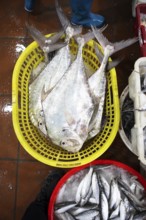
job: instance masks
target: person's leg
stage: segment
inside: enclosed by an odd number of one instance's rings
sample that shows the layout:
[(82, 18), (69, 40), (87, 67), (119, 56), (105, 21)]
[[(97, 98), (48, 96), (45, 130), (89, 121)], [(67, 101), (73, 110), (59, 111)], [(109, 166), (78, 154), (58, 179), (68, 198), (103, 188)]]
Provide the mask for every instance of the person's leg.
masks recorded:
[(91, 25), (96, 26), (98, 28), (102, 27), (105, 23), (105, 18), (102, 16), (98, 14), (95, 14), (91, 12), (91, 8), (93, 0), (70, 0), (70, 4), (72, 12), (71, 22), (74, 24), (86, 26), (84, 27), (91, 27)]
[(24, 5), (25, 3), (24, 7), (26, 11), (31, 12), (33, 11), (35, 6), (36, 0), (25, 0), (25, 1)]
[(35, 201), (31, 203), (28, 207), (22, 219), (23, 220), (34, 220), (32, 219), (39, 220), (48, 220), (47, 213), (43, 210), (41, 208)]
[(40, 192), (34, 201), (30, 204), (26, 210), (24, 215), (22, 219), (23, 220), (33, 220), (31, 219), (40, 220), (48, 220), (48, 204), (52, 193), (54, 189), (58, 182), (64, 174), (64, 171), (60, 169), (54, 171), (50, 174), (49, 174), (42, 187)]

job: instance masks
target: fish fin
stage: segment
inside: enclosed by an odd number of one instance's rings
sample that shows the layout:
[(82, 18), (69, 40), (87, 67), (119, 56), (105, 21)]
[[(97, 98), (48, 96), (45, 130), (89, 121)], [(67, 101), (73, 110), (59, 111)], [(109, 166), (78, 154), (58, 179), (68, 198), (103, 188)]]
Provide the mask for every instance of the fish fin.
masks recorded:
[(82, 31), (82, 26), (73, 26), (63, 11), (61, 7), (58, 2), (58, 0), (55, 0), (56, 11), (59, 18), (61, 24), (63, 28), (66, 33), (66, 35), (68, 35), (70, 31), (69, 29), (71, 28), (73, 32), (72, 35), (73, 36), (74, 36), (81, 33)]
[(122, 59), (118, 59), (114, 61), (109, 61), (106, 68), (107, 72), (111, 70), (111, 69), (116, 67), (124, 58), (120, 58)]
[(100, 49), (98, 47), (96, 43), (94, 41), (94, 46), (95, 52), (98, 58), (100, 63), (102, 62), (104, 56)]
[(71, 24), (69, 20), (65, 14), (64, 13), (62, 9), (59, 4), (58, 0), (55, 0), (55, 4), (56, 10), (58, 16), (62, 26), (64, 30), (64, 31), (68, 28), (66, 27), (71, 27)]
[(87, 42), (95, 37), (93, 33), (94, 32), (89, 32), (85, 34), (80, 36), (76, 36), (74, 37), (78, 44), (80, 44), (81, 38), (84, 40), (84, 44), (87, 43)]
[(103, 48), (104, 49), (107, 45), (111, 45), (111, 42), (109, 41), (108, 40), (102, 33), (103, 32), (95, 27), (91, 26), (93, 32), (95, 36), (95, 37), (99, 43)]
[(32, 37), (39, 45), (42, 49), (43, 48), (46, 38), (45, 37), (40, 31), (33, 26), (32, 26), (27, 23), (26, 22), (26, 27), (29, 33)]
[(126, 39), (128, 40), (123, 40), (119, 42), (113, 43), (114, 49), (114, 53), (123, 49), (137, 42), (138, 41), (138, 37), (133, 37), (135, 38)]
[(60, 30), (62, 31), (57, 32), (52, 35), (48, 37), (46, 37), (46, 42), (47, 44), (49, 40), (49, 45), (51, 41), (51, 44), (53, 44), (57, 42), (63, 35), (64, 34), (64, 30)]
[(77, 26), (73, 27), (73, 36), (78, 35), (82, 32), (82, 26)]
[(60, 31), (49, 36), (50, 37), (45, 37), (37, 28), (33, 26), (28, 24), (29, 23), (26, 23), (26, 27), (33, 39), (39, 43), (40, 47), (43, 47), (45, 43), (46, 44), (52, 44), (57, 42), (63, 34), (65, 32), (62, 30)]
[(131, 45), (138, 41), (138, 37), (134, 37), (126, 40), (123, 40), (119, 42), (112, 43), (102, 34), (101, 30), (99, 30), (95, 27), (91, 26), (93, 32), (95, 36), (95, 37), (103, 48), (103, 49), (108, 45), (114, 46), (114, 50), (113, 54), (114, 53)]

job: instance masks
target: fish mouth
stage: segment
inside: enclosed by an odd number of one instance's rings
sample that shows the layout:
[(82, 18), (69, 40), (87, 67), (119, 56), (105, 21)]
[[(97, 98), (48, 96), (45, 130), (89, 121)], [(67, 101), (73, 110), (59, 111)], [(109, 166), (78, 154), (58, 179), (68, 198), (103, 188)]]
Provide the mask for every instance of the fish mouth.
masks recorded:
[(71, 153), (76, 153), (77, 152), (82, 148), (83, 142), (80, 138), (78, 140), (73, 138), (69, 138), (71, 139), (67, 139), (60, 142), (61, 147)]

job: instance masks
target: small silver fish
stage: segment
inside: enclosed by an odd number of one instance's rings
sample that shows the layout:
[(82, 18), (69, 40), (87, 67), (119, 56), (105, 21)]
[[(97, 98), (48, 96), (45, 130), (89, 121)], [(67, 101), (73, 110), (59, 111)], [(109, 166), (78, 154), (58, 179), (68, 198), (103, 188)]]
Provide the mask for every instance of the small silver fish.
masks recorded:
[(121, 200), (120, 204), (119, 205), (120, 220), (126, 220), (127, 212), (126, 213), (126, 208), (123, 201)]
[(104, 220), (108, 220), (109, 214), (109, 206), (107, 198), (105, 194), (103, 194), (105, 193), (101, 191), (101, 218)]
[(100, 192), (98, 181), (96, 172), (93, 172), (92, 179), (92, 187), (93, 195), (95, 199), (97, 204), (99, 204), (99, 200)]
[(87, 211), (92, 209), (96, 210), (94, 209), (98, 210), (98, 205), (97, 204), (93, 204), (95, 205), (88, 203), (90, 204), (87, 204), (81, 207), (79, 206), (77, 206), (73, 208), (69, 211), (73, 216), (75, 216), (79, 214), (85, 212), (83, 211)]
[(110, 186), (110, 192), (109, 205), (110, 209), (114, 209), (113, 208), (115, 209), (119, 204), (121, 200), (121, 196), (117, 183), (118, 182), (114, 179), (112, 179)]
[(101, 188), (105, 194), (107, 198), (108, 199), (109, 199), (110, 193), (110, 186), (105, 177), (104, 176), (99, 174), (98, 176), (99, 184)]
[(61, 203), (58, 203), (55, 209), (55, 213), (59, 213), (60, 214), (65, 212), (76, 206), (76, 203), (74, 202), (68, 202), (64, 203), (65, 202)]
[(90, 220), (94, 218), (94, 217), (99, 215), (99, 211), (98, 211), (95, 209), (90, 209), (92, 210), (85, 211), (75, 216), (75, 219), (80, 220)]

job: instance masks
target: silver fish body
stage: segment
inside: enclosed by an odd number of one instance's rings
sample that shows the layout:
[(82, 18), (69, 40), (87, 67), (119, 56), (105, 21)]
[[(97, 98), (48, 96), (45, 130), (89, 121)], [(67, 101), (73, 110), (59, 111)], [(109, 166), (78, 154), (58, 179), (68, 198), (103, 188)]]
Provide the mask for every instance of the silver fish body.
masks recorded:
[(97, 176), (96, 172), (93, 172), (92, 179), (92, 187), (93, 195), (95, 199), (97, 204), (99, 204), (100, 190)]
[(84, 70), (84, 65), (82, 55), (82, 48), (84, 44), (84, 41), (81, 37), (81, 41), (77, 57), (63, 76), (59, 82), (50, 93), (42, 103), (45, 117), (46, 121), (47, 132), (49, 137), (52, 141), (55, 144), (70, 152), (76, 152), (80, 150), (88, 136), (88, 128), (89, 122), (93, 112), (93, 104), (92, 99), (90, 95), (88, 86), (87, 81)]
[(106, 220), (108, 220), (109, 214), (109, 206), (107, 198), (105, 194), (103, 193), (105, 192), (101, 192), (101, 219)]
[(52, 89), (56, 85), (63, 75), (65, 70), (67, 69), (71, 62), (71, 56), (67, 45), (65, 48), (60, 49), (56, 55), (51, 61), (45, 68), (38, 76), (29, 86), (29, 112), (30, 118), (33, 124), (37, 127), (46, 135), (47, 135), (44, 119), (44, 117), (42, 107), (42, 90), (43, 90), (47, 91)]
[(98, 211), (95, 209), (90, 209), (92, 210), (85, 211), (75, 216), (76, 219), (79, 220), (92, 220), (94, 217), (99, 215), (99, 211)]

